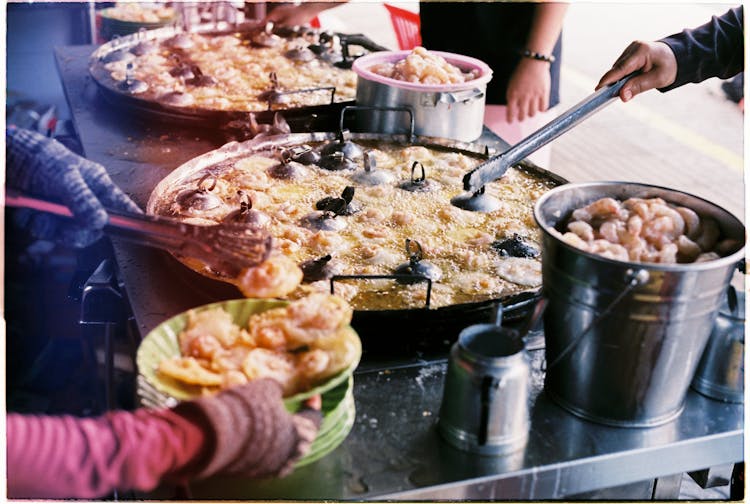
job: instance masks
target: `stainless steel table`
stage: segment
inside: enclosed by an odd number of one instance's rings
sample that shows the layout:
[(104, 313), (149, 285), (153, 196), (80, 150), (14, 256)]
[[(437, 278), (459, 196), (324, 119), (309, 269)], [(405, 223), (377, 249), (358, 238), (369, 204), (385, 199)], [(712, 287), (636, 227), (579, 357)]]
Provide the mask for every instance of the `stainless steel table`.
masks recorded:
[[(683, 413), (674, 422), (654, 428), (634, 429), (608, 427), (581, 420), (551, 403), (543, 392), (543, 350), (533, 350), (533, 390), (529, 402), (532, 420), (529, 441), (523, 450), (505, 457), (479, 457), (460, 452), (442, 442), (435, 429), (446, 366), (444, 355), (425, 357), (418, 355), (389, 359), (366, 359), (355, 375), (356, 422), (349, 437), (333, 453), (279, 481), (254, 481), (239, 479), (215, 479), (191, 484), (187, 496), (202, 499), (339, 499), (352, 500), (375, 499), (556, 499), (607, 488), (649, 482), (652, 496), (673, 496), (660, 487), (660, 482), (675, 482), (673, 475), (743, 460), (743, 406), (718, 402), (689, 391)], [(155, 183), (186, 160), (221, 145), (223, 139), (214, 132), (139, 120), (105, 102), (87, 72), (87, 60), (93, 46), (58, 47), (56, 58), (77, 131), (87, 157), (103, 164), (115, 181), (143, 207)], [(120, 274), (141, 336), (171, 315), (203, 303), (240, 296), (233, 287), (222, 285), (192, 273), (163, 253), (122, 243), (114, 243)], [(163, 487), (149, 497), (156, 498), (176, 497), (172, 488)], [(502, 141), (487, 135), (483, 140), (496, 142), (492, 147), (503, 148)], [(632, 498), (643, 499), (643, 494), (631, 494)]]

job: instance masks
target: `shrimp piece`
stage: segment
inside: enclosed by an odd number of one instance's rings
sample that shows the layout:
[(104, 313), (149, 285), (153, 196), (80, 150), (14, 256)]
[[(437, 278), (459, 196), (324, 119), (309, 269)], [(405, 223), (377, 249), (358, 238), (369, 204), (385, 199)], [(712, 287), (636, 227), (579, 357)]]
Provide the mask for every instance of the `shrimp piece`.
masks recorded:
[(580, 239), (586, 242), (594, 240), (594, 233), (593, 229), (589, 223), (583, 220), (579, 220), (570, 222), (567, 227), (569, 231), (580, 237)]
[(218, 372), (223, 372), (235, 370), (240, 370), (245, 358), (251, 347), (240, 345), (222, 351), (217, 353), (211, 361), (210, 366), (211, 370)]
[(666, 216), (661, 216), (645, 222), (643, 226), (642, 233), (643, 237), (650, 243), (658, 247), (671, 241), (675, 236), (674, 221)]
[(612, 198), (606, 197), (595, 201), (585, 207), (575, 210), (572, 216), (574, 220), (581, 220), (587, 222), (597, 219), (607, 219), (611, 217), (620, 217), (623, 213), (623, 209), (618, 201)]
[(462, 257), (462, 263), (467, 269), (472, 270), (476, 270), (484, 267), (488, 264), (488, 260), (486, 256), (475, 252), (471, 250), (467, 250)]
[(322, 377), (326, 372), (331, 361), (331, 359), (326, 351), (319, 349), (315, 349), (299, 354), (297, 358), (297, 368), (302, 378), (313, 379)]
[(249, 380), (261, 378), (270, 378), (278, 382), (282, 387), (284, 396), (287, 396), (294, 392), (297, 381), (297, 375), (293, 361), (291, 357), (284, 353), (279, 353), (263, 348), (256, 348), (249, 351), (243, 363), (242, 368), (243, 372)]
[(702, 252), (700, 246), (685, 235), (680, 235), (677, 239), (676, 244), (678, 251), (678, 257), (680, 262), (688, 263), (694, 261), (700, 254)]
[[(207, 335), (213, 337), (222, 347), (229, 347), (234, 345), (239, 335), (239, 329), (233, 322), (231, 315), (220, 308), (216, 308), (199, 312), (193, 311), (189, 311), (187, 316), (188, 320), (186, 326), (186, 330), (179, 334), (180, 345), (183, 355), (190, 355), (190, 345), (193, 339)], [(208, 349), (213, 344), (210, 340), (204, 339), (202, 343), (205, 342)]]
[(365, 212), (361, 213), (358, 217), (358, 221), (374, 224), (380, 224), (386, 219), (386, 215), (380, 210), (376, 208), (368, 208)]
[(172, 378), (187, 384), (207, 386), (220, 386), (223, 380), (221, 375), (208, 370), (196, 359), (192, 357), (178, 357), (161, 361), (158, 367), (158, 372)]
[(401, 226), (407, 225), (414, 221), (414, 217), (411, 215), (401, 211), (395, 211), (391, 216), (391, 222), (396, 225)]
[(223, 388), (229, 388), (235, 386), (246, 384), (248, 380), (247, 376), (241, 371), (237, 370), (229, 370), (222, 374), (223, 380), (221, 386)]
[(629, 261), (629, 256), (628, 251), (621, 244), (615, 244), (603, 239), (598, 239), (591, 243), (589, 252), (600, 255), (607, 258), (624, 261)]
[(303, 245), (307, 241), (309, 237), (312, 233), (309, 231), (303, 228), (295, 226), (283, 226), (278, 234), (278, 238), (286, 239), (298, 245)]
[(700, 231), (700, 219), (696, 212), (691, 209), (684, 207), (678, 207), (675, 209), (683, 219), (686, 228), (684, 232), (687, 237), (694, 241)]
[(246, 297), (268, 298), (273, 297), (282, 297), (290, 293), (300, 285), (303, 277), (303, 273), (299, 266), (286, 256), (280, 255), (271, 257), (257, 266), (248, 268), (241, 272), (237, 280), (237, 286)]
[(319, 340), (331, 335), (331, 333), (350, 323), (353, 313), (351, 306), (342, 298), (334, 295), (315, 293), (286, 306), (287, 317), (284, 321), (285, 332), (287, 336), (288, 348), (294, 348), (315, 343)]
[(680, 213), (666, 204), (652, 206), (653, 214), (658, 217), (669, 217), (673, 222), (672, 239), (684, 233), (685, 226), (685, 222)]
[(392, 251), (387, 250), (377, 246), (366, 246), (361, 249), (361, 255), (365, 262), (372, 265), (381, 265), (396, 264), (402, 260), (402, 256)]
[(588, 242), (584, 240), (579, 236), (575, 233), (571, 232), (567, 232), (561, 235), (560, 234), (560, 239), (564, 242), (574, 247), (587, 251), (589, 250)]
[(648, 246), (645, 240), (637, 236), (626, 234), (620, 238), (623, 238), (622, 244), (627, 250), (630, 261), (642, 261), (642, 259), (648, 252)]
[(354, 363), (358, 352), (360, 348), (359, 342), (350, 329), (342, 328), (330, 337), (317, 342), (317, 348), (326, 351), (330, 359), (326, 373), (329, 377), (348, 367)]
[(457, 207), (449, 206), (443, 206), (438, 212), (438, 217), (442, 220), (446, 222), (451, 222), (455, 220), (458, 216), (459, 211), (458, 211)]
[(700, 246), (703, 251), (711, 251), (716, 244), (720, 235), (720, 230), (718, 225), (714, 219), (704, 217), (702, 220), (701, 231), (698, 237), (696, 237), (694, 241)]
[(649, 205), (647, 201), (641, 198), (630, 198), (624, 201), (623, 206), (632, 212), (636, 214), (644, 221), (649, 221), (652, 217), (652, 213)]
[(643, 226), (643, 219), (640, 215), (636, 214), (635, 215), (631, 215), (627, 221), (626, 228), (628, 233), (633, 236), (637, 236), (641, 233)]
[(218, 339), (208, 334), (203, 334), (191, 339), (187, 346), (186, 351), (182, 355), (210, 360), (213, 359), (217, 352), (221, 352), (222, 348), (221, 344)]
[(677, 262), (678, 245), (674, 243), (668, 243), (663, 246), (659, 252), (658, 257), (658, 262), (665, 264), (672, 264)]
[(507, 257), (497, 261), (496, 272), (499, 277), (507, 281), (521, 285), (533, 287), (539, 286), (542, 282), (541, 265), (538, 260), (523, 258)]
[(374, 239), (380, 239), (387, 238), (389, 235), (388, 230), (384, 227), (377, 227), (375, 228), (364, 229), (362, 232), (362, 235), (367, 238)]
[(466, 242), (469, 246), (477, 248), (484, 248), (490, 245), (495, 239), (493, 236), (485, 232), (480, 232), (476, 233), (473, 237), (467, 239)]
[(276, 243), (279, 250), (284, 256), (289, 256), (293, 255), (301, 249), (300, 245), (290, 240), (286, 239), (278, 239)]
[(624, 230), (623, 222), (615, 220), (608, 220), (603, 222), (599, 228), (599, 233), (600, 237), (612, 243), (617, 244), (621, 243), (619, 237), (620, 231)]
[(338, 233), (330, 231), (321, 230), (313, 234), (308, 241), (308, 246), (313, 250), (317, 252), (334, 252), (340, 250), (344, 245), (344, 238)]

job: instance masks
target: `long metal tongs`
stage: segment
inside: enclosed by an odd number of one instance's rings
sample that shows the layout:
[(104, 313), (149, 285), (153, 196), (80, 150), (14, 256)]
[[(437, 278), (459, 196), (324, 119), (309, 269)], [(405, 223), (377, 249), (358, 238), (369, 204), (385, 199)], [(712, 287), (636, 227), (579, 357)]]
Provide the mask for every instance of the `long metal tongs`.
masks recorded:
[(617, 97), (623, 85), (636, 74), (634, 73), (626, 76), (620, 80), (592, 94), (501, 154), (492, 157), (466, 174), (463, 180), (464, 190), (474, 193), (481, 190), (486, 184), (500, 178), (509, 168), (581, 122), (592, 114), (610, 103), (613, 99)]
[[(139, 244), (162, 249), (172, 253), (197, 259), (203, 262), (216, 272), (230, 276), (236, 276), (242, 269), (255, 266), (267, 259), (272, 248), (272, 237), (267, 231), (246, 225), (226, 224), (219, 224), (212, 226), (197, 226), (166, 217), (118, 211), (107, 209), (109, 220), (104, 229), (105, 233)], [(5, 206), (31, 209), (73, 219), (71, 211), (64, 205), (25, 195), (6, 188)]]

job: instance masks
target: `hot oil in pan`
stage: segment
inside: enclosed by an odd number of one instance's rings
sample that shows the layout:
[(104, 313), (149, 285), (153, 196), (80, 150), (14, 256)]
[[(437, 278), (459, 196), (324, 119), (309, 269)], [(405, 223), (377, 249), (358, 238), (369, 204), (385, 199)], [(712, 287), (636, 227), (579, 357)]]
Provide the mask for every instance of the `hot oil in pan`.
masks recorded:
[[(493, 215), (466, 211), (450, 205), (450, 198), (460, 192), (462, 175), (481, 160), (479, 156), (387, 141), (357, 140), (357, 144), (376, 161), (376, 168), (393, 174), (391, 183), (373, 186), (356, 186), (351, 203), (358, 207), (357, 212), (333, 218), (345, 222), (343, 229), (322, 232), (302, 226), (303, 218), (314, 212), (316, 201), (337, 199), (353, 183), (354, 173), (363, 169), (361, 163), (350, 169), (328, 171), (311, 164), (298, 171), (306, 176), (296, 181), (268, 178), (268, 169), (279, 162), (270, 151), (254, 151), (217, 162), (213, 169), (221, 180), (218, 195), (226, 201), (226, 213), (232, 210), (237, 191), (256, 192), (253, 208), (270, 214), (282, 210), (272, 231), (280, 248), (297, 263), (317, 259), (326, 254), (333, 256), (337, 275), (388, 275), (410, 259), (403, 243), (408, 239), (420, 243), (424, 260), (438, 266), (443, 276), (432, 283), (430, 304), (427, 310), (427, 286), (422, 283), (400, 283), (391, 279), (344, 279), (335, 281), (334, 292), (351, 300), (356, 311), (354, 323), (365, 339), (378, 338), (391, 341), (395, 328), (401, 328), (416, 340), (432, 342), (450, 337), (468, 323), (492, 320), (493, 304), (502, 299), (512, 303), (514, 297), (529, 299), (536, 295), (540, 282), (524, 280), (523, 265), (538, 265), (538, 259), (525, 257), (503, 257), (497, 244), (520, 234), (527, 242), (537, 243), (538, 230), (531, 214), (534, 200), (559, 181), (532, 170), (514, 169), (490, 189), (504, 206)], [(192, 173), (179, 184), (179, 178), (158, 196), (157, 214), (170, 207), (176, 194), (193, 184), (200, 173)], [(409, 191), (400, 187), (414, 177), (412, 167), (415, 161), (421, 162), (435, 191)], [(296, 296), (312, 290), (330, 291), (330, 281), (323, 280), (302, 286)], [(221, 220), (223, 212), (209, 217)]]

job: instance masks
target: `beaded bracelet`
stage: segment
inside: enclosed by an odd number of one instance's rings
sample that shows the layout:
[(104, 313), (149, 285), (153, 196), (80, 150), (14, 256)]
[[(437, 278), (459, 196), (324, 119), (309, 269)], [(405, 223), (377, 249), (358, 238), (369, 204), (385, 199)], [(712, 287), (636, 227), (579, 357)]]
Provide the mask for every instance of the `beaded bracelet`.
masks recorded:
[(554, 62), (556, 58), (554, 55), (547, 55), (539, 53), (526, 49), (519, 52), (522, 57), (543, 61), (550, 63)]

